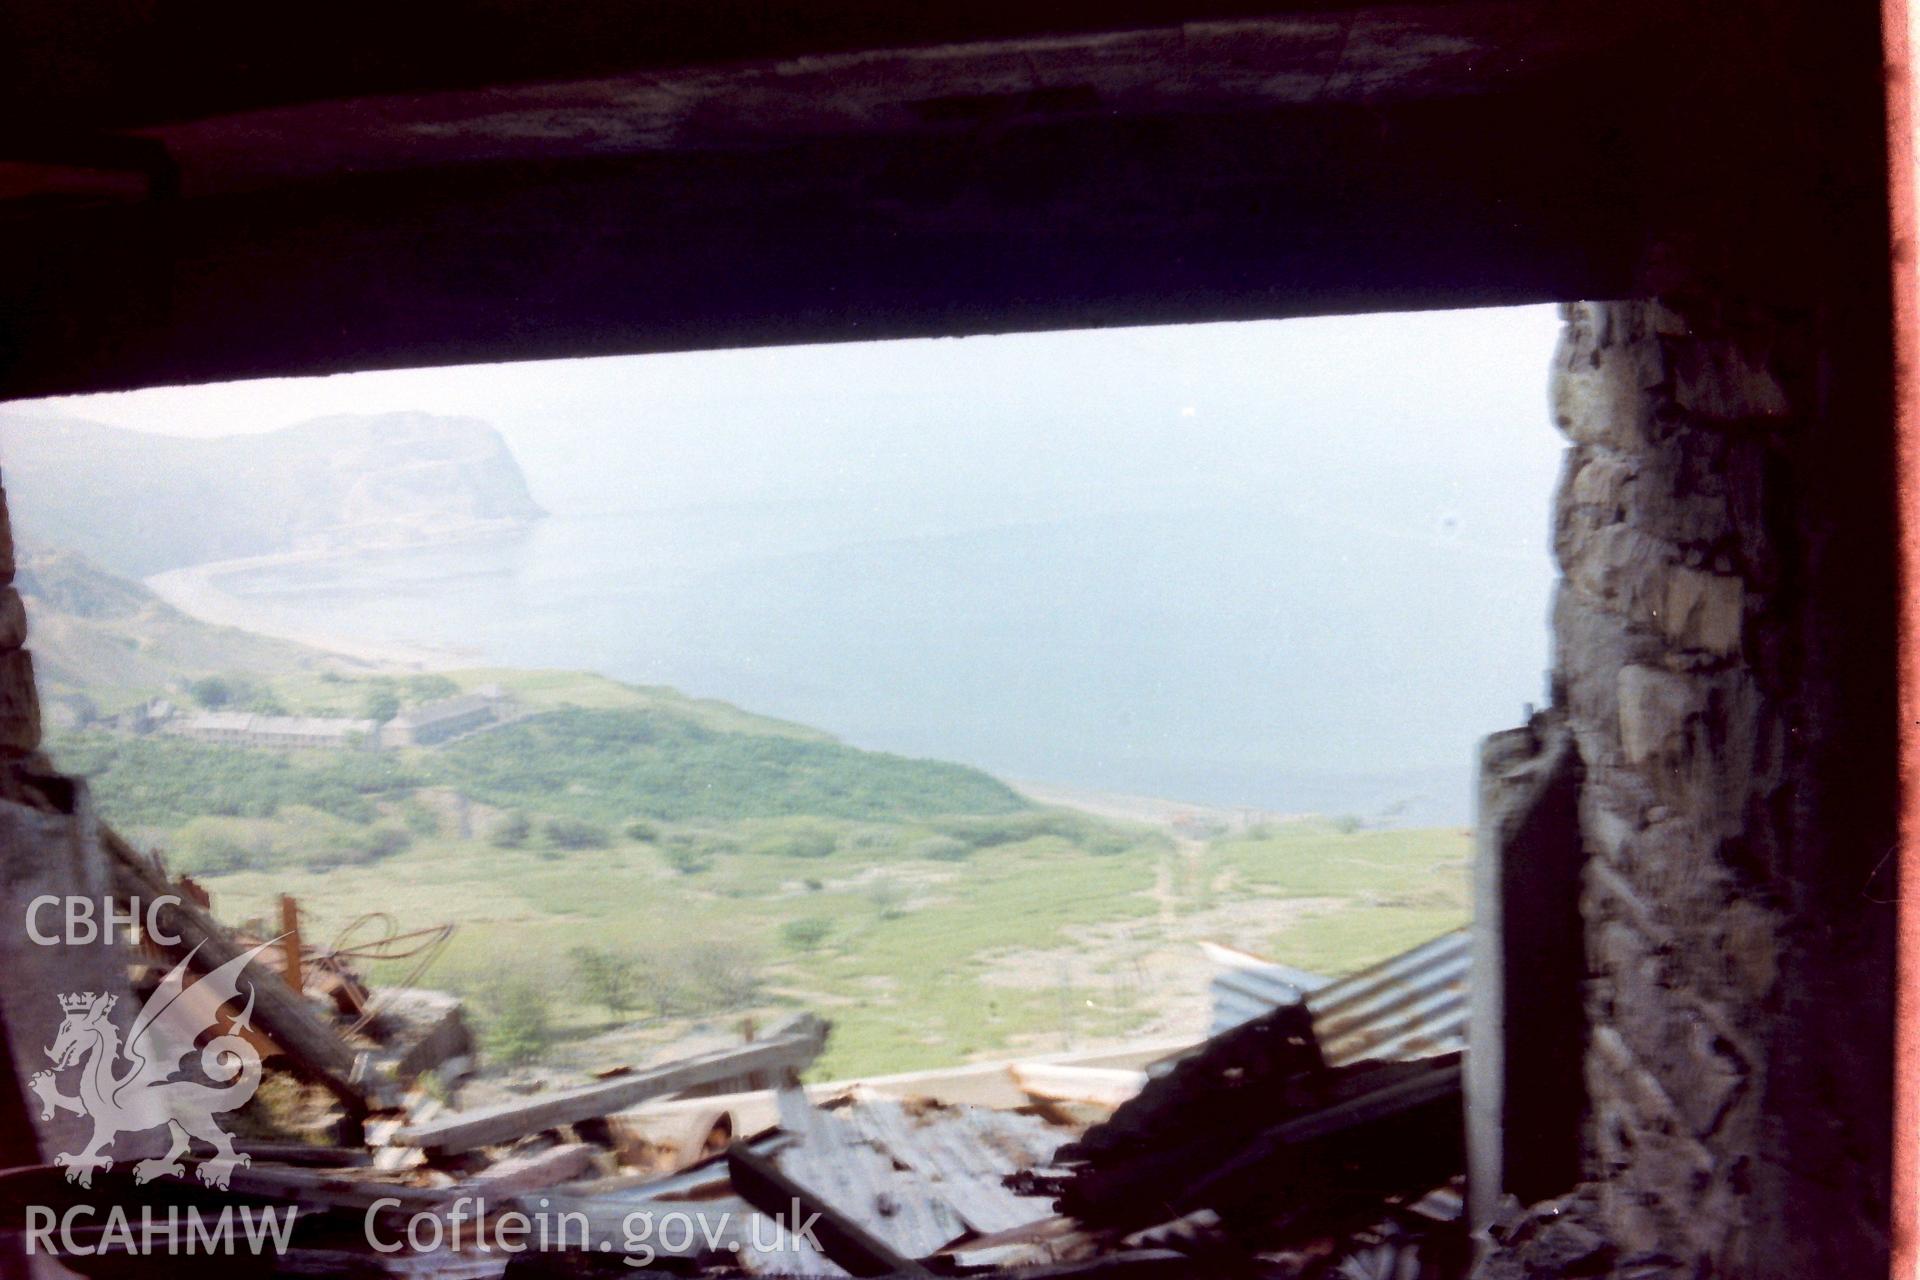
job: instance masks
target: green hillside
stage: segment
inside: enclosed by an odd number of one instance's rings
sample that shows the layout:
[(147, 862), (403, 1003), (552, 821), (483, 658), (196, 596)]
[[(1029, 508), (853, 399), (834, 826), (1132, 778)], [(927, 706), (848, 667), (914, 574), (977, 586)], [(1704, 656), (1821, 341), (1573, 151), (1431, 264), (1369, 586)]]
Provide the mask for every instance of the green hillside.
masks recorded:
[(214, 674), (285, 679), (303, 674), (369, 669), (366, 664), (233, 628), (208, 625), (179, 611), (139, 584), (110, 573), (73, 551), (21, 547), (15, 584), (27, 607), (36, 672), (44, 694), (82, 693), (108, 710), (166, 692), (185, 681)]
[(450, 785), (494, 803), (549, 806), (581, 817), (610, 821), (639, 815), (673, 820), (765, 818), (803, 814), (873, 820), (961, 813), (1004, 813), (1026, 806), (1010, 788), (985, 774), (962, 766), (857, 750), (835, 742), (715, 730), (666, 710), (567, 709), (547, 713), (457, 744), (436, 755), (436, 775)]

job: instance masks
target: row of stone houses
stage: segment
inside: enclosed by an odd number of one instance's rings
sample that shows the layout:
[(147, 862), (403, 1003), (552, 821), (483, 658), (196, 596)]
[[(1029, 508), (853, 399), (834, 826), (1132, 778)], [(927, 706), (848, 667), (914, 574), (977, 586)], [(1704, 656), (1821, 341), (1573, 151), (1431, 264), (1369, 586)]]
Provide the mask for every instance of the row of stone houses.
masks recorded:
[(506, 719), (510, 699), (498, 685), (485, 685), (467, 693), (405, 709), (383, 725), (366, 718), (267, 715), (242, 712), (207, 711), (183, 715), (172, 710), (152, 722), (151, 729), (209, 744), (269, 749), (378, 749), (435, 745)]
[(256, 748), (295, 749), (324, 749), (371, 748), (379, 746), (379, 725), (372, 719), (266, 715), (241, 712), (204, 712), (172, 719), (163, 726), (163, 732), (210, 744)]
[(423, 704), (403, 710), (381, 727), (380, 737), (382, 746), (427, 746), (439, 743), (497, 722), (504, 718), (508, 699), (503, 689), (494, 683), (478, 687), (468, 693)]

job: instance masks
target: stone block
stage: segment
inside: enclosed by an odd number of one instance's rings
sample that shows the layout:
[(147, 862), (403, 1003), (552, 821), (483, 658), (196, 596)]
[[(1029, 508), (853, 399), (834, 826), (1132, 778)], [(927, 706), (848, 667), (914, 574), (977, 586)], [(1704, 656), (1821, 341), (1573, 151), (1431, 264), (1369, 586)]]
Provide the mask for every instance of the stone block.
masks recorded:
[(1664, 606), (1658, 613), (1662, 632), (1678, 646), (1728, 656), (1739, 648), (1744, 611), (1745, 596), (1744, 585), (1738, 578), (1677, 566), (1667, 576)]
[(1720, 950), (1726, 966), (1726, 977), (1735, 993), (1752, 1000), (1762, 999), (1770, 993), (1779, 975), (1779, 944), (1774, 914), (1749, 900), (1737, 900), (1730, 903), (1720, 918)]
[(1610, 512), (1617, 512), (1624, 508), (1629, 498), (1629, 488), (1638, 470), (1634, 456), (1617, 450), (1599, 447), (1580, 450), (1580, 464), (1573, 472), (1564, 500), (1579, 505), (1598, 507)]
[(1644, 449), (1654, 440), (1666, 374), (1664, 357), (1657, 343), (1643, 342), (1617, 346), (1598, 346), (1571, 328), (1564, 332), (1550, 376), (1550, 408), (1557, 427), (1576, 443), (1605, 445), (1627, 451)]
[(1639, 665), (1629, 665), (1620, 670), (1617, 684), (1621, 745), (1628, 764), (1676, 763), (1686, 755), (1686, 737), (1691, 724), (1701, 711), (1705, 692), (1691, 679), (1674, 673)]
[(1594, 1029), (1591, 1041), (1591, 1051), (1601, 1068), (1616, 1083), (1611, 1094), (1626, 1106), (1641, 1132), (1656, 1131), (1678, 1133), (1684, 1122), (1680, 1110), (1666, 1089), (1653, 1074), (1640, 1064), (1618, 1031), (1608, 1025)]
[(1696, 1012), (1675, 1020), (1680, 1040), (1683, 1078), (1675, 1092), (1679, 1105), (1692, 1132), (1702, 1138), (1709, 1137), (1719, 1129), (1728, 1112), (1746, 1091), (1754, 1070), (1753, 1058), (1732, 1036), (1724, 1034)]
[(1568, 582), (1594, 600), (1641, 626), (1657, 628), (1661, 609), (1666, 603), (1668, 579), (1679, 562), (1679, 549), (1628, 525), (1615, 523), (1598, 528), (1572, 548), (1564, 561)]

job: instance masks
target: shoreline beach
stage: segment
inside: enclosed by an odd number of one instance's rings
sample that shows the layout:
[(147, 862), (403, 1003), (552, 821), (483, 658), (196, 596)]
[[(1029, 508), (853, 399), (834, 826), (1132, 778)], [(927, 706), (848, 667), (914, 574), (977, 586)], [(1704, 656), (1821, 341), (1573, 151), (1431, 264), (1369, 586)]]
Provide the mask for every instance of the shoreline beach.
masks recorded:
[(281, 553), (204, 563), (166, 571), (144, 578), (144, 585), (171, 606), (204, 623), (228, 627), (291, 642), (354, 661), (396, 671), (432, 672), (484, 665), (484, 655), (477, 650), (454, 649), (399, 641), (378, 641), (281, 624), (221, 587), (220, 579), (236, 573), (319, 563), (379, 547)]

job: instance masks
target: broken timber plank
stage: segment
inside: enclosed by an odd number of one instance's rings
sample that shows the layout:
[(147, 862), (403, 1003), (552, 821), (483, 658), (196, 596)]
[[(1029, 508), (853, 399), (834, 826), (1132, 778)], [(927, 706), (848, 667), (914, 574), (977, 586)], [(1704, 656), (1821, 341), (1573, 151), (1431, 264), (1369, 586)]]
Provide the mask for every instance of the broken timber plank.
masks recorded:
[(399, 1130), (391, 1142), (443, 1153), (454, 1153), (502, 1142), (547, 1129), (601, 1117), (648, 1100), (754, 1071), (777, 1073), (797, 1072), (820, 1054), (825, 1042), (827, 1023), (812, 1015), (803, 1015), (784, 1024), (779, 1035), (735, 1048), (712, 1052), (610, 1080), (533, 1099), (461, 1112)]
[[(365, 1090), (352, 1081), (355, 1053), (348, 1044), (311, 1006), (266, 965), (249, 966), (248, 978), (255, 993), (252, 1021), (310, 1077), (334, 1095), (354, 1115), (364, 1115), (369, 1107)], [(108, 851), (114, 895), (149, 905), (164, 897), (172, 900), (154, 911), (157, 925), (181, 941), (164, 949), (169, 953), (183, 956), (198, 946), (193, 967), (205, 973), (239, 956), (243, 950), (223, 926), (195, 902), (178, 892), (157, 867), (109, 828), (101, 826), (102, 841)]]
[(793, 1215), (808, 1225), (824, 1256), (854, 1277), (903, 1276), (930, 1277), (933, 1273), (916, 1262), (900, 1255), (866, 1230), (781, 1172), (769, 1159), (755, 1153), (742, 1144), (735, 1144), (727, 1153), (728, 1170), (735, 1189), (751, 1206), (791, 1227)]
[(1077, 1067), (1037, 1062), (1014, 1064), (1009, 1068), (1017, 1085), (1028, 1097), (1042, 1101), (1073, 1103), (1115, 1109), (1137, 1095), (1149, 1079), (1145, 1071), (1116, 1068)]
[(593, 1171), (596, 1148), (588, 1143), (571, 1143), (504, 1159), (469, 1178), (470, 1185), (503, 1194), (524, 1194), (585, 1177)]

